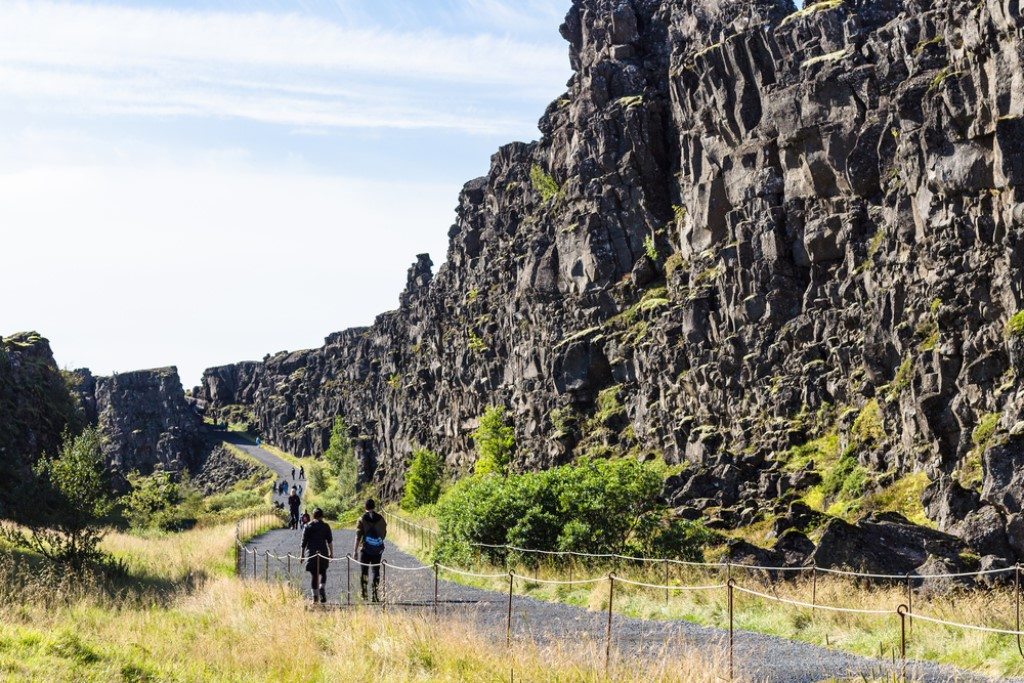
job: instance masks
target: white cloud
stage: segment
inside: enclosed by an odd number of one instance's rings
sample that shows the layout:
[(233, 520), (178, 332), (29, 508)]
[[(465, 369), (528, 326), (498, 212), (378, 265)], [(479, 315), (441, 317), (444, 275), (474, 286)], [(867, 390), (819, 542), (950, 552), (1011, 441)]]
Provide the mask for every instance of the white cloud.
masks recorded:
[(243, 13), (37, 2), (0, 3), (0, 95), (27, 103), (38, 110), (92, 114), (116, 113), (149, 116), (215, 116), (294, 126), (440, 128), (491, 133), (521, 129), (512, 118), (500, 115), (510, 101), (523, 98), (545, 101), (557, 95), (565, 80), (564, 51), (549, 44), (536, 44), (490, 35), (443, 35), (434, 30), (396, 31), (338, 24), (319, 18), (295, 14)]

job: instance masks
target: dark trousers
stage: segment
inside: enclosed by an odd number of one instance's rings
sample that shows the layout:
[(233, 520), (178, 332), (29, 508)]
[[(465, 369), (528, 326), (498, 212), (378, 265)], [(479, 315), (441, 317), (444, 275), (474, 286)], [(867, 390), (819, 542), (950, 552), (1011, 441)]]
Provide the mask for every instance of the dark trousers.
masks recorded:
[(372, 588), (374, 601), (378, 598), (378, 589), (380, 581), (380, 577), (382, 556), (382, 551), (369, 551), (364, 548), (361, 550), (359, 560), (362, 563), (360, 567), (361, 573), (360, 580), (363, 599), (367, 598), (367, 587), (369, 580), (369, 575), (372, 569)]
[(317, 556), (308, 558), (306, 565), (306, 569), (311, 575), (311, 589), (325, 589), (328, 568), (330, 564), (328, 560), (322, 557)]

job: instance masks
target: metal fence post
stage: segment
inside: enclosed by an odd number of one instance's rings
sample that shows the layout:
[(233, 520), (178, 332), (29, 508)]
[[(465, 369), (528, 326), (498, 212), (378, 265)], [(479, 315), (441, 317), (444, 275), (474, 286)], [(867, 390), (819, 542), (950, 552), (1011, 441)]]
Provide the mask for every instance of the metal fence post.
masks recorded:
[(906, 683), (907, 656), (906, 650), (907, 640), (907, 617), (909, 609), (908, 605), (898, 605), (897, 612), (900, 618), (900, 645), (901, 667), (901, 680)]
[(509, 571), (509, 590), (507, 608), (507, 616), (506, 643), (507, 647), (511, 647), (512, 610), (513, 596), (513, 586), (514, 576), (513, 572)]
[(265, 550), (265, 581), (269, 582), (269, 572), (270, 554), (269, 550)]
[(729, 681), (733, 680), (734, 674), (734, 589), (735, 583), (733, 579), (729, 578), (727, 582), (727, 603), (729, 627), (728, 630), (728, 659)]
[(614, 573), (610, 573), (608, 577), (609, 581), (609, 597), (607, 615), (606, 636), (605, 669), (605, 675), (607, 678), (610, 662), (612, 630), (614, 589)]
[(254, 581), (257, 577), (257, 573), (258, 557), (256, 547), (252, 549), (253, 556), (252, 571), (253, 569), (252, 577)]
[[(816, 606), (817, 579), (817, 568), (815, 563), (812, 567), (812, 606)], [(812, 608), (812, 618), (815, 611)]]
[(351, 553), (346, 556), (346, 585), (347, 599), (346, 601), (347, 605), (351, 606), (352, 591), (351, 590)]
[(665, 602), (667, 606), (669, 602), (669, 588), (667, 587), (669, 583), (669, 564), (667, 559), (662, 559), (663, 566), (663, 570), (664, 582), (666, 586), (664, 593)]
[(387, 576), (386, 571), (387, 563), (383, 559), (381, 562), (381, 593), (382, 611), (386, 611), (387, 599)]
[(434, 594), (433, 607), (434, 615), (436, 616), (438, 612), (438, 604), (439, 582), (439, 569), (438, 564), (436, 561), (434, 564)]

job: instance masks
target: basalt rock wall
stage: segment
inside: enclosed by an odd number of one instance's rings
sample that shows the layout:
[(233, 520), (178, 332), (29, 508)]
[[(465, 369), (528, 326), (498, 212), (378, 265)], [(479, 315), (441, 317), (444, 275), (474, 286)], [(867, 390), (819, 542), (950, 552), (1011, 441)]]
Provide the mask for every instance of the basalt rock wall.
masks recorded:
[(916, 476), (929, 482), (922, 498), (931, 521), (989, 554), (1024, 557), (1021, 484), (1024, 470), (1024, 316), (1022, 224), (1024, 220), (1024, 16), (1018, 0), (826, 0), (798, 10), (783, 0), (575, 0), (562, 27), (575, 75), (540, 120), (541, 140), (507, 145), (495, 153), (488, 175), (467, 183), (461, 195), (446, 262), (434, 273), (429, 256), (419, 256), (397, 310), (380, 315), (371, 327), (332, 334), (322, 347), (208, 371), (196, 394), (216, 410), (235, 403), (250, 407), (265, 439), (300, 454), (322, 453), (334, 416), (343, 414), (362, 436), (363, 477), (395, 497), (415, 444), (443, 452), (452, 471), (465, 471), (474, 460), (470, 434), (486, 405), (507, 405), (517, 434), (516, 468), (544, 468), (579, 456), (627, 453), (687, 464), (664, 491), (675, 506), (710, 514), (724, 525), (746, 524), (819, 488), (819, 507), (846, 507)]

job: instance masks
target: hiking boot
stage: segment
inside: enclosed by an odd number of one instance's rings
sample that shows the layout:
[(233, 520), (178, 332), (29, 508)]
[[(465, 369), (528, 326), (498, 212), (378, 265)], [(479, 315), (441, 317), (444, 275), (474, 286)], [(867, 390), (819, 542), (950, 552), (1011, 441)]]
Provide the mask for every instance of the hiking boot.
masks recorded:
[(319, 599), (321, 603), (326, 603), (327, 601), (325, 588), (321, 588), (319, 592)]

